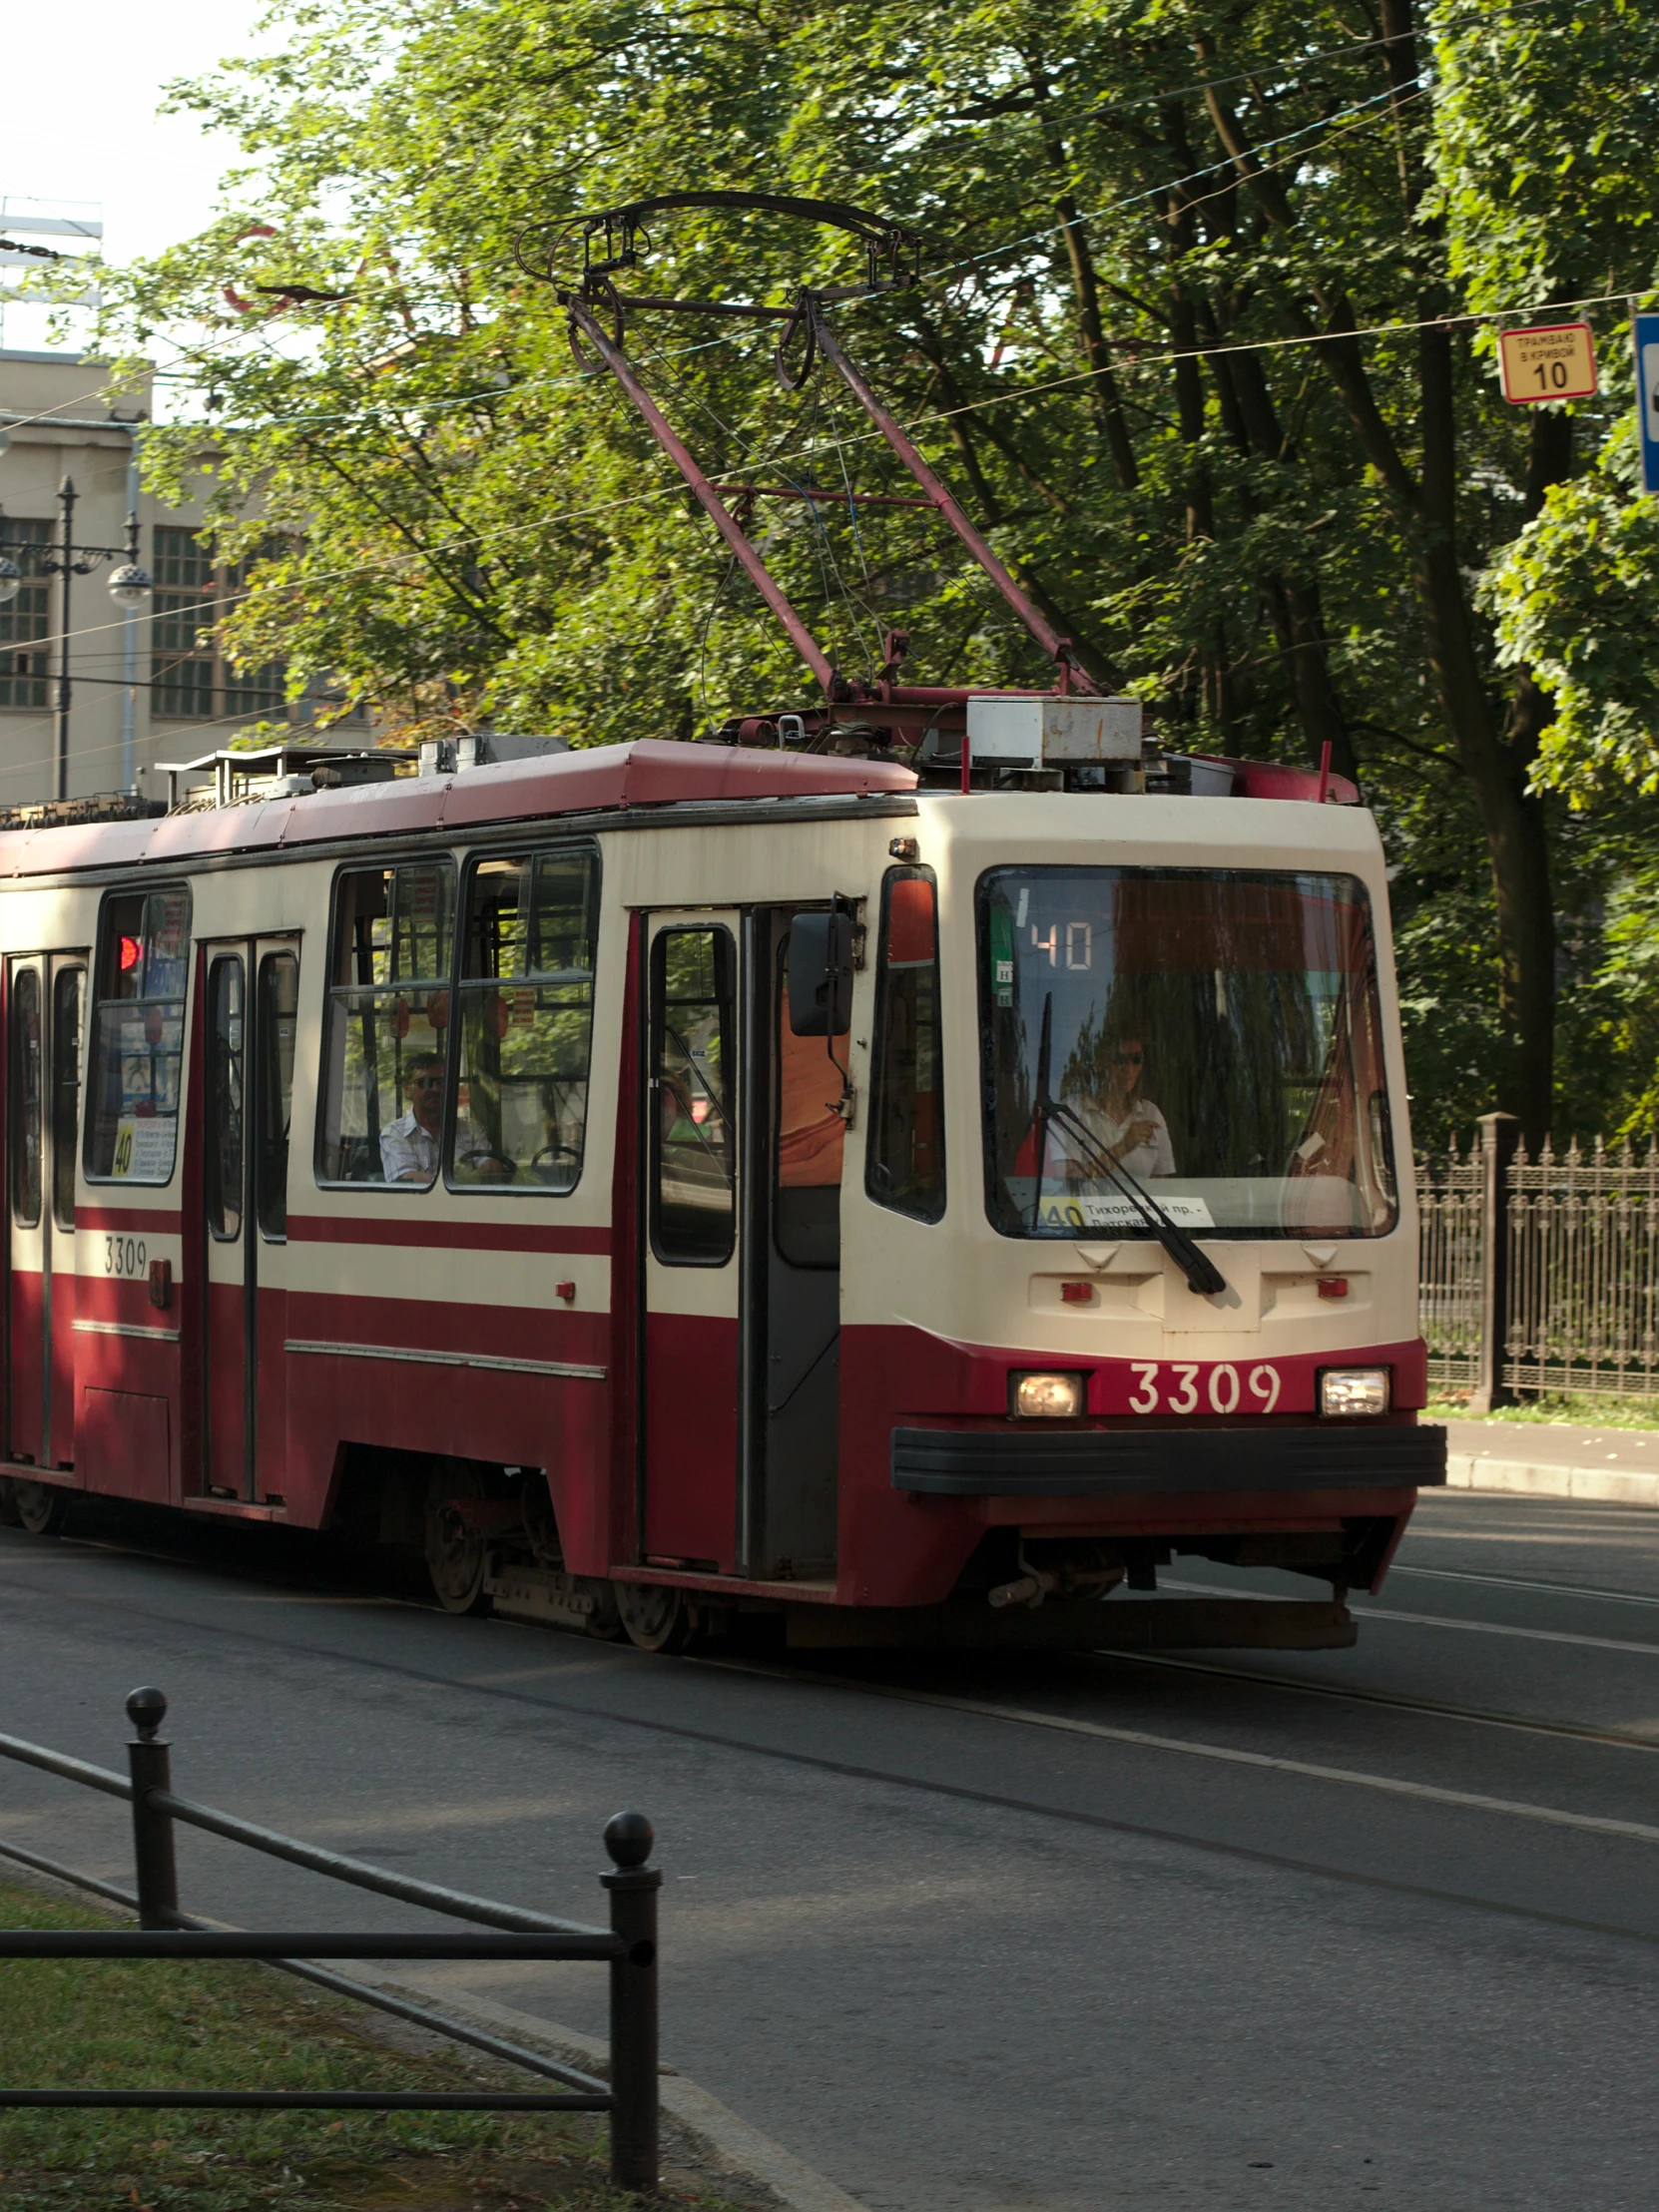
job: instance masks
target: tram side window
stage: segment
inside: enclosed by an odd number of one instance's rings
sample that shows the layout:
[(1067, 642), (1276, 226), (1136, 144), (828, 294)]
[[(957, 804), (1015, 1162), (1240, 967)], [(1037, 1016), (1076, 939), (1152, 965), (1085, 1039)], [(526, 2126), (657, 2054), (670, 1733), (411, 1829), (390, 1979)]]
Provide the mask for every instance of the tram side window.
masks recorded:
[(22, 1229), (38, 1226), (41, 1204), (42, 1162), (41, 1080), (42, 1035), (40, 975), (33, 967), (13, 970), (10, 1015), (10, 1092), (11, 1202), (14, 1224)]
[(206, 1208), (210, 1232), (216, 1241), (233, 1242), (241, 1235), (245, 1181), (244, 1157), (245, 993), (244, 961), (239, 954), (225, 954), (213, 960), (209, 973), (206, 1054), (207, 1129), (206, 1134), (207, 1197)]
[(447, 1165), (451, 1185), (466, 1188), (509, 1185), (520, 1190), (567, 1192), (576, 1185), (582, 1162), (589, 1087), (598, 888), (597, 855), (567, 848), (480, 861), (468, 877), (460, 997), (460, 1076)]
[(935, 883), (927, 870), (894, 868), (884, 877), (869, 1134), (866, 1152), (866, 1191), (880, 1205), (925, 1221), (939, 1221), (945, 1208), (945, 1169)]
[(291, 952), (265, 953), (260, 965), (258, 987), (258, 1070), (261, 1093), (257, 1120), (256, 1197), (260, 1228), (268, 1240), (285, 1239), (287, 1224), (287, 1178), (298, 985), (298, 961)]
[(426, 1189), (437, 1176), (449, 1015), (455, 872), (450, 858), (345, 872), (337, 880), (316, 1171), (318, 1182)]
[(84, 969), (78, 966), (61, 969), (54, 980), (52, 1038), (53, 1067), (52, 1090), (53, 1136), (52, 1163), (54, 1218), (59, 1229), (72, 1230), (75, 1225), (76, 1146), (79, 1127)]
[(181, 888), (108, 896), (104, 905), (97, 967), (84, 1165), (88, 1178), (163, 1186), (171, 1180), (176, 1159), (191, 914), (190, 891)]
[(728, 929), (716, 926), (664, 929), (653, 946), (652, 1145), (651, 1233), (657, 1259), (671, 1264), (720, 1266), (729, 1261), (735, 1248), (736, 1134), (732, 1108), (735, 1055), (735, 949)]

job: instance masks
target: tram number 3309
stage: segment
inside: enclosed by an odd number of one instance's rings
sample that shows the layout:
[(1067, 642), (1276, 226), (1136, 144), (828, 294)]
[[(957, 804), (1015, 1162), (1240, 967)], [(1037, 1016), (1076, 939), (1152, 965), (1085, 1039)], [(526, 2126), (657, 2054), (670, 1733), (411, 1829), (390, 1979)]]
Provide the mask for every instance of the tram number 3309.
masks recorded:
[(1139, 1386), (1127, 1401), (1131, 1411), (1146, 1414), (1162, 1411), (1184, 1414), (1208, 1411), (1226, 1415), (1245, 1405), (1251, 1411), (1272, 1412), (1278, 1404), (1282, 1382), (1276, 1366), (1260, 1362), (1242, 1373), (1236, 1366), (1224, 1363), (1212, 1366), (1202, 1386), (1199, 1364), (1130, 1363)]
[(143, 1274), (147, 1267), (147, 1249), (144, 1241), (107, 1235), (105, 1239), (105, 1274), (121, 1277), (133, 1277)]

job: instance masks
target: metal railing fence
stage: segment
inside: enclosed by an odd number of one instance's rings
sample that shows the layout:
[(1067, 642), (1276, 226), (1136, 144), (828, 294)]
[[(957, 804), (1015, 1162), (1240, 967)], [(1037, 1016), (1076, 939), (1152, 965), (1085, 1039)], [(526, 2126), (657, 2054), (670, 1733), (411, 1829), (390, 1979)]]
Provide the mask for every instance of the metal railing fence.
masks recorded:
[[(562, 2092), (224, 2091), (0, 2088), (0, 2107), (548, 2111), (609, 2113), (612, 2180), (622, 2189), (656, 2189), (659, 2133), (657, 1908), (661, 1874), (649, 1865), (654, 1830), (641, 1813), (618, 1814), (603, 1831), (612, 1870), (598, 1878), (609, 1895), (609, 1929), (558, 1919), (382, 1870), (179, 1796), (172, 1789), (170, 1746), (157, 1738), (168, 1704), (158, 1689), (140, 1689), (126, 1701), (135, 1729), (126, 1777), (22, 1740), (0, 1735), (0, 1755), (131, 1803), (136, 1894), (0, 1839), (0, 1856), (138, 1912), (139, 1931), (0, 1931), (0, 1958), (258, 1958), (338, 1994), (383, 2010), (517, 2067), (567, 2085)], [(316, 1959), (583, 1960), (608, 1963), (610, 1971), (610, 2080), (604, 2080), (311, 1962)], [(320, 1875), (502, 1933), (255, 1933), (212, 1925), (180, 1910), (173, 1825), (181, 1821)]]
[(1415, 1162), (1419, 1215), (1419, 1311), (1432, 1392), (1468, 1396), (1475, 1411), (1539, 1393), (1659, 1400), (1659, 1144), (1651, 1141), (1640, 1155), (1628, 1142), (1610, 1150), (1601, 1139), (1558, 1152), (1547, 1142), (1532, 1156), (1519, 1143), (1512, 1117), (1488, 1114), (1471, 1150), (1424, 1155)]
[(1508, 1297), (1504, 1339), (1503, 1381), (1508, 1390), (1525, 1393), (1570, 1391), (1592, 1397), (1659, 1397), (1659, 1334), (1655, 1327), (1655, 1297), (1659, 1290), (1659, 1152), (1651, 1142), (1639, 1161), (1628, 1142), (1611, 1154), (1599, 1138), (1588, 1155), (1575, 1142), (1559, 1157), (1546, 1142), (1534, 1160), (1518, 1148), (1507, 1168)]
[(1419, 1222), (1419, 1326), (1427, 1345), (1429, 1389), (1434, 1396), (1461, 1395), (1477, 1384), (1480, 1351), (1484, 1168), (1478, 1142), (1461, 1156), (1454, 1142), (1445, 1153), (1420, 1157), (1415, 1165)]

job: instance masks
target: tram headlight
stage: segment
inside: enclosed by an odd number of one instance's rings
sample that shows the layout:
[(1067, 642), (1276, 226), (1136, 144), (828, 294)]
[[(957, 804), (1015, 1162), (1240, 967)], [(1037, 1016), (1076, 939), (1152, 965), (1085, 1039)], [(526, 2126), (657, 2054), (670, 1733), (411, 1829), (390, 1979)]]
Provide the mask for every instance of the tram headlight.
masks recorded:
[(1320, 1377), (1320, 1412), (1327, 1417), (1360, 1417), (1385, 1414), (1389, 1410), (1391, 1371), (1385, 1368), (1324, 1370)]
[(1080, 1417), (1084, 1410), (1084, 1380), (1081, 1375), (1061, 1373), (1027, 1373), (1010, 1376), (1012, 1408), (1017, 1417), (1070, 1419)]

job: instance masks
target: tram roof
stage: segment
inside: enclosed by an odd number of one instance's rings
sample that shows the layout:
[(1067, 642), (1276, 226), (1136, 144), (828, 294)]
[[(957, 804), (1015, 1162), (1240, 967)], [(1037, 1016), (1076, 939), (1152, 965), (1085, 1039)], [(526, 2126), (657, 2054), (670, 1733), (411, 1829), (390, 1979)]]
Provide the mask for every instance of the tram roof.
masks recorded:
[(180, 865), (211, 855), (439, 830), (608, 811), (797, 798), (908, 794), (918, 784), (914, 773), (895, 764), (771, 750), (643, 740), (428, 777), (395, 779), (142, 821), (52, 827), (0, 832), (0, 879), (146, 864)]

